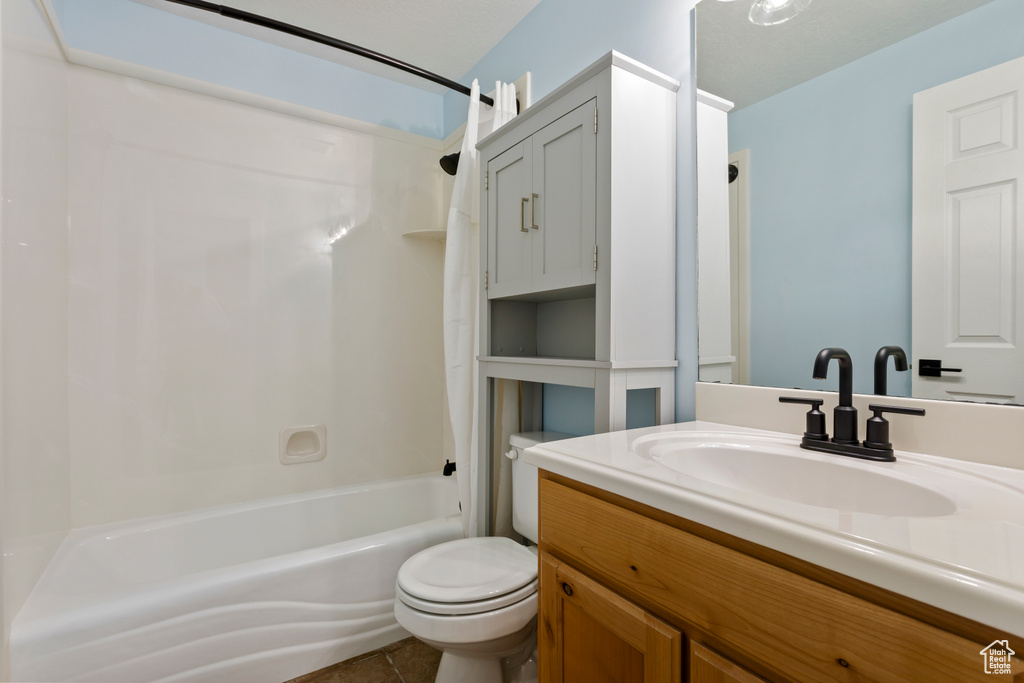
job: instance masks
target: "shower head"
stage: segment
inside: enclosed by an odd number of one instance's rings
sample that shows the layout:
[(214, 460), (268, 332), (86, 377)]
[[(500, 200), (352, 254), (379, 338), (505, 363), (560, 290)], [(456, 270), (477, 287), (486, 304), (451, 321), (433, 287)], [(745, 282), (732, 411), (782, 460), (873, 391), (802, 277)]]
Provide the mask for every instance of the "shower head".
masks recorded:
[(460, 151), (452, 154), (447, 155), (440, 158), (439, 163), (442, 169), (446, 174), (454, 176), (456, 173), (460, 156)]

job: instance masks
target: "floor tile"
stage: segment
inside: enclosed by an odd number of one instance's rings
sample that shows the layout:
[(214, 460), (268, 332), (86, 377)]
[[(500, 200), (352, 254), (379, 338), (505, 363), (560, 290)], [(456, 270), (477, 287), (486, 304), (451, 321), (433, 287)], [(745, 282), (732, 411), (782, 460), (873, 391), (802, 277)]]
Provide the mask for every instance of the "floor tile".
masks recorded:
[(391, 644), (379, 650), (366, 653), (345, 661), (296, 678), (285, 683), (433, 683), (441, 656), (441, 652), (412, 637)]
[(389, 657), (402, 677), (405, 683), (433, 683), (435, 678), (442, 653), (420, 641), (413, 639), (411, 642), (388, 653)]

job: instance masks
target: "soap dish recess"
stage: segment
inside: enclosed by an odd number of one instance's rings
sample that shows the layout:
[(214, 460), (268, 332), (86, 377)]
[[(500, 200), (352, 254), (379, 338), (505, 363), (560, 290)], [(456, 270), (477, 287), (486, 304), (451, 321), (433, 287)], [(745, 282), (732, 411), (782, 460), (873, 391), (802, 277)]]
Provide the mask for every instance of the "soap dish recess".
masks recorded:
[(281, 430), (279, 438), (279, 459), (282, 464), (291, 464), (324, 460), (326, 453), (326, 429), (324, 424), (285, 428)]

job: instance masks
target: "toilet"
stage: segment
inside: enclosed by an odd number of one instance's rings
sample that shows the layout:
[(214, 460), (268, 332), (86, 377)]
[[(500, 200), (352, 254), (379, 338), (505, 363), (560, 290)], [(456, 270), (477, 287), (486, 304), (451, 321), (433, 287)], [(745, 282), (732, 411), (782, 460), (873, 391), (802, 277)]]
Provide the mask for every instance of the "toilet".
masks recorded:
[[(535, 680), (538, 562), (536, 545), (525, 546), (505, 537), (477, 537), (456, 540), (431, 547), (416, 554), (403, 564), (398, 574), (394, 612), (397, 620), (409, 633), (443, 652), (435, 683), (475, 682), (481, 683), (525, 683)], [(524, 449), (537, 444), (571, 437), (557, 432), (531, 432), (511, 435), (508, 457), (512, 458), (513, 528), (535, 545), (538, 538), (538, 469), (520, 458)]]

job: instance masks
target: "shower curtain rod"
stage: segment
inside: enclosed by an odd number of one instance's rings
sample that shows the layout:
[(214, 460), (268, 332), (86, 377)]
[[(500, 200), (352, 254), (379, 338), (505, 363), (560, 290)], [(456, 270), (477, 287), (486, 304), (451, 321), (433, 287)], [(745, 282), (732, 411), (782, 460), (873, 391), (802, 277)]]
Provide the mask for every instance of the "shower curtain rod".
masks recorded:
[[(166, 1), (219, 14), (223, 16), (285, 33), (358, 55), (401, 70), (469, 96), (471, 92), (470, 88), (460, 83), (378, 52), (296, 26), (259, 15), (201, 0), (166, 0)], [(482, 103), (494, 106), (494, 99), (482, 94), (478, 97)]]

